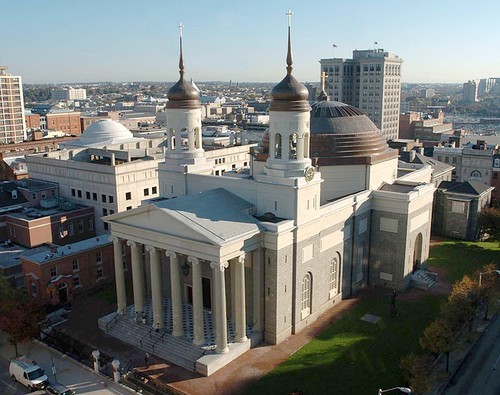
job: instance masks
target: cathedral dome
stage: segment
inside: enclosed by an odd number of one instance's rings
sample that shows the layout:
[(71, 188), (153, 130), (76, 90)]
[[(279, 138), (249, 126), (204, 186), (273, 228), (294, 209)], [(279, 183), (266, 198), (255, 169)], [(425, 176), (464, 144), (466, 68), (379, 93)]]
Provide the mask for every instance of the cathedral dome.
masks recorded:
[[(379, 162), (397, 156), (397, 151), (389, 148), (381, 133), (372, 121), (357, 108), (340, 102), (323, 100), (312, 103), (310, 130), (310, 156), (317, 165), (366, 164)], [(261, 138), (257, 160), (265, 160), (269, 152), (269, 134), (267, 130)]]

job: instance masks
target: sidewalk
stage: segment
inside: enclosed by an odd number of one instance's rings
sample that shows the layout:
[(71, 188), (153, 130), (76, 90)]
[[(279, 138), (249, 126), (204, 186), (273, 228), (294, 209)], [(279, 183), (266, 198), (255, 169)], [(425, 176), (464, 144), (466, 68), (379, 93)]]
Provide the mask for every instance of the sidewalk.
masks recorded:
[[(52, 373), (52, 359), (56, 368), (56, 377), (58, 382), (67, 386), (78, 394), (97, 395), (110, 395), (114, 394), (129, 395), (135, 392), (115, 383), (111, 380), (101, 375), (97, 375), (87, 368), (75, 361), (71, 358), (37, 342), (28, 341), (18, 345), (18, 352), (22, 355), (26, 355), (37, 362), (40, 367), (44, 369), (51, 383), (56, 381)], [(8, 360), (15, 356), (15, 348), (8, 343), (6, 334), (0, 332), (0, 356)]]

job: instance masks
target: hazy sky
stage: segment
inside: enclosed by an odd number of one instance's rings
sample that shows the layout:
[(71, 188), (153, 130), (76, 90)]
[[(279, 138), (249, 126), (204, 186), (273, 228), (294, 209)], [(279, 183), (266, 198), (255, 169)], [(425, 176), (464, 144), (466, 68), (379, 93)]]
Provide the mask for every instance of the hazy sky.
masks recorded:
[(500, 77), (500, 0), (359, 0), (355, 1), (323, 0), (254, 0), (250, 1), (202, 0), (64, 0), (1, 0), (0, 47), (0, 65), (8, 65), (10, 74), (21, 75), (25, 83), (113, 81), (175, 81), (178, 77), (178, 23), (184, 23), (184, 49), (187, 77), (199, 81), (223, 80), (268, 82), (279, 81), (285, 73), (287, 9), (293, 10), (292, 31), (294, 74), (300, 81), (319, 81), (319, 59), (333, 57), (351, 58), (353, 49), (371, 49), (378, 41), (378, 46), (403, 58), (403, 82), (463, 82), (469, 79)]

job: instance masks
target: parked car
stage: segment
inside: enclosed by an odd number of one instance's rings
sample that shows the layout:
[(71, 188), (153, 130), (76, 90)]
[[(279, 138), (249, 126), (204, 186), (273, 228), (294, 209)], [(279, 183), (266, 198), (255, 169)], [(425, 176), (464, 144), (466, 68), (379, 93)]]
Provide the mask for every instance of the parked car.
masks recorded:
[(9, 367), (9, 373), (14, 380), (19, 382), (27, 387), (31, 392), (39, 389), (44, 389), (48, 384), (48, 379), (43, 370), (37, 365), (35, 361), (30, 359), (26, 356), (20, 356), (11, 360)]
[(63, 385), (58, 383), (54, 383), (48, 385), (45, 390), (46, 394), (55, 395), (73, 395), (76, 393), (72, 390), (71, 390)]

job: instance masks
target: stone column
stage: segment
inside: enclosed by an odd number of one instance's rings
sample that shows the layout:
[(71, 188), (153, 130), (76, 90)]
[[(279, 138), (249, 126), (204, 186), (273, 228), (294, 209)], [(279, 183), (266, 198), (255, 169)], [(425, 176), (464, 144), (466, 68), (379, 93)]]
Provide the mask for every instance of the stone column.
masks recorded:
[(173, 327), (172, 336), (183, 336), (184, 334), (182, 316), (182, 302), (180, 272), (178, 257), (176, 253), (172, 251), (165, 251), (166, 256), (170, 258), (170, 272), (171, 290), (172, 312)]
[(141, 254), (140, 247), (135, 241), (128, 240), (127, 244), (131, 249), (132, 272), (133, 280), (133, 285), (134, 307), (137, 316), (143, 315), (144, 307), (144, 291), (143, 287), (144, 283), (144, 269), (141, 265)]
[(235, 342), (244, 342), (247, 340), (246, 331), (246, 311), (245, 288), (245, 269), (244, 265), (245, 259), (245, 254), (242, 254), (238, 259), (234, 261), (235, 277), (236, 288), (235, 301), (235, 306), (236, 310), (234, 315), (236, 323), (236, 331)]
[(126, 298), (126, 290), (124, 269), (123, 260), (122, 242), (118, 237), (114, 236), (109, 236), (109, 239), (113, 242), (114, 252), (114, 258), (115, 280), (116, 284), (117, 304), (117, 311), (122, 315), (126, 309), (127, 305)]
[(193, 303), (193, 314), (194, 336), (193, 343), (196, 345), (201, 345), (205, 343), (204, 330), (203, 303), (202, 282), (201, 269), (201, 265), (198, 258), (190, 255), (187, 259), (192, 265), (192, 281)]
[(237, 282), (235, 278), (236, 271), (235, 268), (235, 264), (234, 260), (231, 260), (229, 270), (230, 268), (230, 291), (231, 295), (230, 302), (231, 311), (230, 315), (230, 319), (234, 324), (236, 319), (236, 314), (235, 312), (237, 308), (236, 299), (236, 292)]
[(150, 255), (150, 262), (151, 284), (151, 291), (153, 314), (153, 327), (160, 329), (164, 327), (163, 312), (163, 296), (162, 277), (162, 273), (160, 261), (159, 252), (155, 247), (151, 246), (146, 246), (146, 250)]
[(304, 158), (304, 137), (300, 136), (297, 136), (297, 147), (296, 145), (297, 153), (297, 160), (303, 160)]
[(189, 130), (188, 133), (188, 150), (189, 152), (193, 152), (195, 149), (195, 134), (194, 130)]
[(252, 263), (253, 291), (253, 330), (257, 331), (261, 331), (261, 285), (262, 251), (259, 249), (253, 251)]
[(228, 261), (224, 262), (211, 262), (210, 266), (214, 271), (214, 286), (216, 311), (215, 318), (216, 344), (216, 353), (228, 353), (227, 338), (227, 328), (226, 305), (225, 282), (224, 272), (228, 265)]

